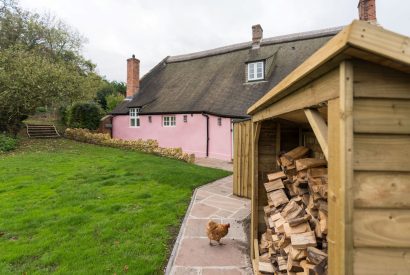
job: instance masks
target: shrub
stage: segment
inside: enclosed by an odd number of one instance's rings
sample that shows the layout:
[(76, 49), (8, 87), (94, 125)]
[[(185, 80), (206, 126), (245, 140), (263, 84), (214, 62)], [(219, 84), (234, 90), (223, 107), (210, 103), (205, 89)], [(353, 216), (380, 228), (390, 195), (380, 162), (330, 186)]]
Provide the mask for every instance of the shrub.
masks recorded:
[(15, 149), (17, 145), (17, 140), (13, 138), (7, 136), (3, 134), (0, 134), (0, 153), (10, 151)]
[(77, 102), (70, 107), (68, 111), (68, 126), (75, 128), (84, 128), (94, 130), (98, 128), (100, 121), (104, 114), (102, 108), (97, 104), (93, 102), (87, 102), (85, 103), (81, 102)]
[(112, 139), (109, 134), (97, 133), (93, 133), (86, 129), (75, 129), (67, 128), (64, 135), (68, 138), (83, 142), (117, 148), (121, 148), (134, 151), (139, 151), (143, 152), (150, 153), (161, 156), (184, 161), (189, 163), (193, 163), (195, 159), (195, 154), (190, 154), (184, 153), (181, 148), (161, 148), (156, 140), (147, 140), (145, 141), (141, 139), (135, 140), (130, 140)]

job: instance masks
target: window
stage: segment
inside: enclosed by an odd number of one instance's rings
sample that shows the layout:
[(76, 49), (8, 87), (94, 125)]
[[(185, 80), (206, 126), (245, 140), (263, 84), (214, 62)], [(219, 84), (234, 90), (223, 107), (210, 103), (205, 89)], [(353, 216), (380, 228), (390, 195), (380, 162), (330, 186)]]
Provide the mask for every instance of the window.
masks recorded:
[(148, 116), (148, 119), (149, 123), (152, 123), (152, 117), (150, 116)]
[(219, 127), (220, 126), (222, 125), (222, 118), (220, 117), (219, 116), (217, 122)]
[(251, 81), (264, 79), (264, 63), (263, 61), (259, 61), (257, 62), (249, 63), (247, 64), (248, 72), (248, 81)]
[(187, 115), (184, 115), (183, 118), (184, 123), (187, 123)]
[(140, 108), (131, 108), (129, 109), (130, 117), (130, 127), (139, 127), (140, 125), (140, 120), (139, 116)]
[(176, 117), (174, 116), (164, 116), (163, 119), (163, 126), (166, 127), (176, 126)]

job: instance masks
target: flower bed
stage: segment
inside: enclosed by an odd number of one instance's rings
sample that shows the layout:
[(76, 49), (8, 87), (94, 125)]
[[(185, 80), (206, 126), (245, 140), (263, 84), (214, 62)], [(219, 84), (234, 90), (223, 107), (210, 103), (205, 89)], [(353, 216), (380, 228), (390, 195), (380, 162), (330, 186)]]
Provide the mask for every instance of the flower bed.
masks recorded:
[(109, 134), (99, 133), (92, 133), (89, 129), (71, 128), (66, 128), (65, 135), (67, 138), (83, 142), (111, 147), (120, 148), (130, 150), (143, 152), (150, 153), (161, 156), (184, 161), (189, 163), (193, 163), (195, 159), (195, 155), (193, 154), (184, 153), (181, 148), (165, 148), (159, 147), (158, 142), (155, 140), (150, 139), (145, 141), (141, 139), (135, 140), (127, 140), (115, 139), (111, 138)]

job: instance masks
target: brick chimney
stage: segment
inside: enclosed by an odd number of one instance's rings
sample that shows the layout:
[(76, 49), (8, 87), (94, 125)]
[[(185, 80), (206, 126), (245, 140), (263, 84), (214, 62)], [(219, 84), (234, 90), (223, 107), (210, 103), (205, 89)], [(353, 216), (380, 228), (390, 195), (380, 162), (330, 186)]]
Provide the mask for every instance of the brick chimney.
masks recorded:
[(359, 0), (358, 8), (359, 14), (359, 19), (364, 21), (368, 21), (368, 22), (377, 24), (376, 13), (376, 7), (375, 0)]
[(260, 47), (260, 43), (263, 37), (263, 30), (260, 24), (257, 24), (252, 26), (252, 48), (255, 49)]
[(133, 56), (132, 54), (132, 58), (127, 59), (127, 82), (126, 97), (131, 99), (133, 95), (138, 92), (139, 88), (139, 80), (140, 64), (140, 60), (136, 59), (134, 54)]

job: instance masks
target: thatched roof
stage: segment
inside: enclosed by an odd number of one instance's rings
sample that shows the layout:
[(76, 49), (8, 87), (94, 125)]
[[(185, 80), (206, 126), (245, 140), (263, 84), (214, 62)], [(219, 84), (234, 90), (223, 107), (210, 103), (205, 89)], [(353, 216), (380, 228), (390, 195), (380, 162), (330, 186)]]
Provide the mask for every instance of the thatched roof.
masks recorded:
[[(248, 42), (196, 53), (178, 56), (167, 57), (141, 79), (140, 90), (130, 101), (125, 101), (115, 108), (112, 114), (128, 114), (128, 107), (142, 107), (141, 114), (190, 113), (205, 113), (237, 118), (247, 117), (246, 111), (253, 104), (335, 35), (339, 32), (341, 28), (323, 30), (264, 39), (259, 49), (252, 49), (252, 42)], [(257, 82), (246, 82), (246, 62), (265, 59), (265, 80)]]

